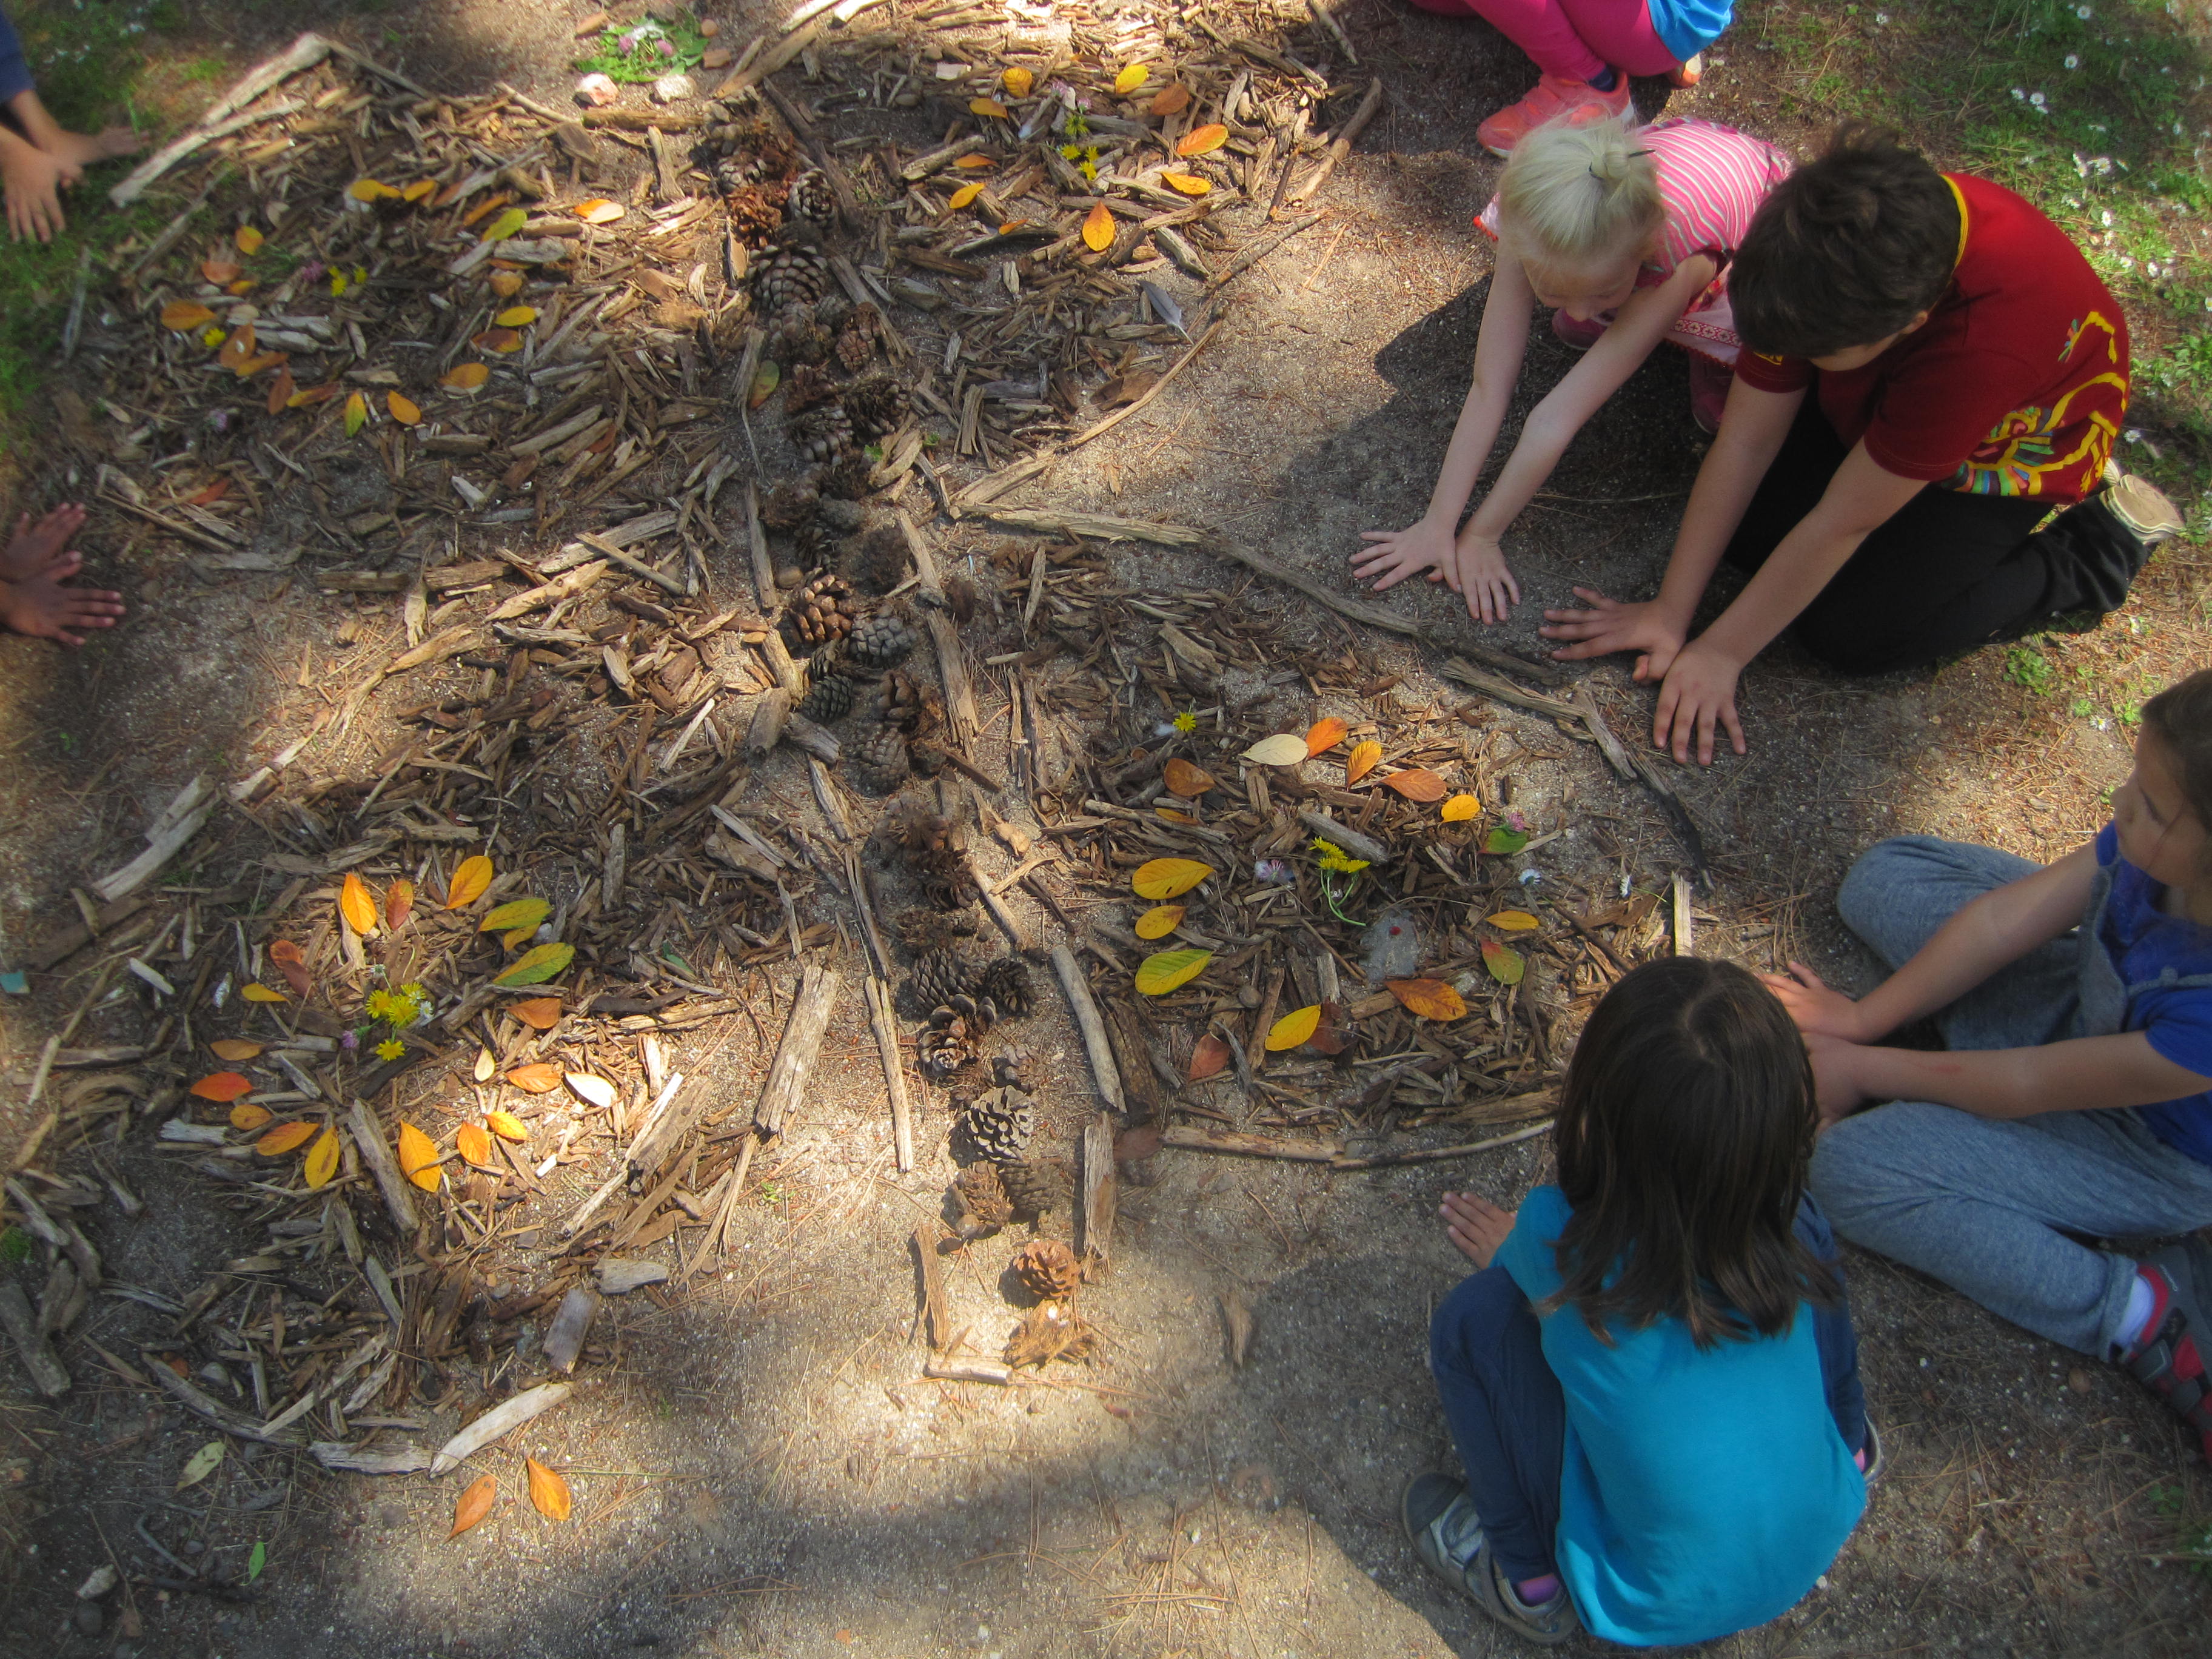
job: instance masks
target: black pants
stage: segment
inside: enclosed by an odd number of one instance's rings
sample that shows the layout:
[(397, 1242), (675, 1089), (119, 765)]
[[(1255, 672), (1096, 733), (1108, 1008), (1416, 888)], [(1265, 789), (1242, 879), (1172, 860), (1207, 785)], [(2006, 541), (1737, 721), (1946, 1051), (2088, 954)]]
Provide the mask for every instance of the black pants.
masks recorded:
[[(2094, 500), (2068, 510), (2039, 533), (2035, 527), (2051, 509), (2045, 499), (1967, 494), (1930, 483), (1869, 535), (1795, 623), (1796, 638), (1809, 653), (1844, 672), (1872, 673), (1914, 667), (2029, 630), (2041, 620), (2078, 611), (2107, 612), (2121, 605), (2147, 554), (2130, 532)], [(1819, 501), (1848, 452), (1818, 406), (1817, 386), (1807, 398), (1780, 452), (1769, 467), (1724, 556), (1738, 568), (1753, 572)]]

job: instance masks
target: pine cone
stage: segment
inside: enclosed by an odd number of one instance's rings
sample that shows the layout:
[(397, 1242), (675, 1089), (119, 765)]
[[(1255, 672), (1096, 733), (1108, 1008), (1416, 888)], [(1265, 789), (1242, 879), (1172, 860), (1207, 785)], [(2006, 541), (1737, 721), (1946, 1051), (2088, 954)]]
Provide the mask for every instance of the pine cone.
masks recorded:
[(833, 675), (815, 679), (807, 694), (797, 706), (797, 711), (811, 720), (824, 722), (842, 720), (851, 712), (856, 699), (852, 680)]
[[(808, 572), (824, 572), (835, 542), (817, 519), (798, 526), (788, 534), (792, 561)], [(848, 616), (857, 617), (858, 605), (848, 596), (846, 605)]]
[(789, 216), (807, 221), (826, 229), (834, 226), (837, 216), (837, 205), (834, 191), (827, 177), (817, 169), (809, 167), (791, 182), (785, 210)]
[[(980, 1034), (970, 1028), (967, 1021), (946, 1008), (932, 1014), (931, 1021), (918, 1035), (916, 1044), (916, 1066), (927, 1080), (941, 1083), (978, 1058), (977, 1047)], [(940, 1022), (938, 1013), (946, 1016)]]
[[(933, 728), (942, 716), (935, 697), (903, 671), (893, 670), (883, 675), (876, 690), (873, 706), (874, 717), (886, 724), (894, 725), (911, 738)], [(923, 763), (918, 755), (914, 762), (919, 770)]]
[(756, 308), (770, 316), (779, 316), (790, 307), (811, 307), (829, 287), (830, 276), (826, 258), (817, 249), (793, 240), (780, 244), (759, 265), (753, 283)]
[(842, 331), (854, 310), (853, 303), (841, 292), (832, 289), (823, 295), (813, 308), (814, 320), (830, 329), (834, 334)]
[(844, 565), (849, 575), (864, 590), (878, 594), (890, 592), (903, 580), (909, 564), (909, 554), (902, 533), (895, 526), (886, 526), (865, 532), (847, 545)]
[(895, 726), (875, 723), (852, 750), (853, 778), (863, 793), (878, 795), (889, 795), (904, 783), (911, 772), (911, 759), (904, 735)]
[(786, 415), (794, 415), (837, 398), (840, 386), (827, 371), (809, 362), (797, 361), (783, 384)]
[(907, 657), (918, 642), (918, 635), (912, 624), (896, 613), (878, 611), (860, 619), (854, 628), (848, 643), (848, 659), (857, 667), (871, 672), (890, 669)]
[(924, 954), (916, 963), (910, 981), (916, 1003), (924, 1009), (933, 1011), (969, 992), (972, 975), (970, 969), (954, 950), (936, 948)]
[(790, 530), (812, 519), (817, 512), (818, 497), (814, 484), (805, 477), (784, 481), (771, 489), (761, 502), (760, 515), (763, 524), (771, 529)]
[(1011, 1267), (1024, 1287), (1040, 1298), (1064, 1298), (1077, 1291), (1082, 1282), (1081, 1266), (1069, 1247), (1060, 1240), (1042, 1238), (1029, 1241), (1016, 1252)]
[(842, 577), (830, 573), (815, 577), (800, 588), (787, 604), (778, 624), (793, 652), (808, 652), (849, 633), (854, 623), (851, 589)]
[(981, 896), (968, 857), (965, 832), (942, 817), (924, 814), (913, 817), (902, 828), (901, 843), (925, 899), (939, 910), (963, 909)]
[(1035, 996), (1029, 964), (1018, 957), (1009, 957), (990, 963), (974, 981), (974, 994), (980, 1001), (987, 1000), (995, 1006), (999, 1018), (1026, 1018), (1035, 1008)]
[(748, 248), (757, 250), (771, 242), (784, 227), (783, 187), (747, 183), (732, 175), (727, 162), (717, 166), (715, 175), (717, 186), (724, 195), (731, 233)]
[(1043, 1165), (1018, 1159), (1000, 1162), (995, 1170), (1013, 1217), (1037, 1220), (1067, 1206), (1069, 1187), (1057, 1172)]
[(959, 1125), (965, 1140), (981, 1157), (996, 1164), (1020, 1158), (1036, 1129), (1036, 1112), (1030, 1096), (1017, 1091), (997, 1089), (985, 1092), (969, 1103)]
[(821, 478), (819, 486), (823, 495), (858, 502), (871, 493), (873, 464), (848, 441), (846, 452), (830, 465)]
[(1001, 1182), (998, 1165), (988, 1161), (979, 1161), (963, 1170), (954, 1183), (954, 1196), (961, 1209), (963, 1221), (971, 1219), (980, 1224), (976, 1231), (1002, 1227), (1014, 1218), (1015, 1210)]
[(884, 333), (884, 322), (880, 310), (871, 302), (854, 307), (844, 322), (835, 343), (837, 358), (848, 373), (857, 373), (872, 359), (877, 344)]
[(908, 412), (908, 398), (904, 387), (889, 376), (878, 374), (858, 380), (846, 389), (842, 402), (854, 428), (864, 441), (872, 441), (894, 432)]
[(900, 913), (893, 921), (894, 930), (906, 947), (918, 952), (952, 949), (957, 940), (975, 937), (980, 926), (972, 914), (965, 911), (950, 913), (914, 906)]
[[(854, 455), (858, 447), (854, 427), (842, 403), (830, 403), (804, 412), (792, 425), (792, 439), (804, 458), (811, 462), (837, 462)], [(830, 493), (842, 495), (844, 490), (835, 486), (834, 474), (823, 477), (819, 487)], [(863, 456), (857, 458), (865, 472), (868, 465)]]
[(1025, 1093), (1034, 1092), (1027, 1079), (1024, 1069), (1027, 1056), (1020, 1052), (997, 1056), (993, 1064), (993, 1083), (995, 1087), (1015, 1089)]
[[(830, 331), (802, 312), (787, 308), (781, 315), (775, 337), (771, 340), (768, 354), (780, 362), (793, 365), (795, 380), (797, 367), (814, 367), (827, 363), (834, 352), (834, 338)], [(831, 385), (826, 374), (817, 377), (823, 385)], [(787, 410), (796, 408), (787, 398)]]

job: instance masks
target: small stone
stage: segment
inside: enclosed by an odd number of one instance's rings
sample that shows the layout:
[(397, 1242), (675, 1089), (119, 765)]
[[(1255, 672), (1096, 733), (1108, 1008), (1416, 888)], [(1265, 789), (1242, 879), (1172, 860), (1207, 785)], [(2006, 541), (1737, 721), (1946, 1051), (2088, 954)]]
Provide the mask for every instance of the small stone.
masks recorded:
[(95, 1570), (78, 1589), (76, 1594), (80, 1600), (92, 1601), (105, 1595), (114, 1588), (118, 1581), (118, 1572), (112, 1565), (102, 1565)]
[(583, 77), (577, 84), (574, 94), (578, 102), (587, 106), (600, 107), (614, 103), (619, 98), (619, 89), (607, 75), (595, 73)]
[(699, 33), (704, 38), (712, 39), (717, 37), (720, 33), (722, 26), (718, 20), (708, 19), (701, 21), (697, 26)]
[(678, 72), (660, 77), (653, 82), (650, 95), (655, 104), (668, 105), (696, 97), (697, 88), (690, 75)]
[(726, 68), (732, 62), (732, 55), (728, 49), (717, 46), (704, 52), (701, 60), (701, 67), (710, 70)]
[(2087, 1395), (2091, 1392), (2094, 1386), (2093, 1378), (2085, 1369), (2075, 1367), (2069, 1370), (2067, 1379), (2067, 1387), (2076, 1395)]
[(94, 1601), (80, 1601), (74, 1610), (73, 1621), (77, 1632), (88, 1637), (97, 1637), (105, 1625), (102, 1609)]
[(183, 1553), (188, 1556), (196, 1556), (203, 1553), (205, 1547), (204, 1542), (198, 1539), (187, 1539), (182, 1546)]
[(804, 572), (798, 566), (787, 565), (777, 568), (775, 573), (775, 579), (778, 586), (783, 588), (796, 588), (802, 585), (805, 580)]

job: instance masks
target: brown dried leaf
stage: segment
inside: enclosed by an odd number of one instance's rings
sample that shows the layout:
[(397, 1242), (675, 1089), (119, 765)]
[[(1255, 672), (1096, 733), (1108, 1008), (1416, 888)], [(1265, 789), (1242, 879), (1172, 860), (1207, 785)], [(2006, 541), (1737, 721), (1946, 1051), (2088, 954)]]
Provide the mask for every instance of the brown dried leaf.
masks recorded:
[(1191, 1082), (1200, 1081), (1218, 1073), (1228, 1064), (1231, 1051), (1229, 1042), (1217, 1033), (1210, 1031), (1202, 1037), (1195, 1047), (1186, 1075), (1186, 1080)]
[(560, 1068), (550, 1062), (538, 1061), (516, 1067), (507, 1074), (507, 1081), (532, 1094), (547, 1093), (559, 1086), (562, 1075)]
[(1467, 1012), (1466, 1006), (1458, 992), (1447, 983), (1431, 978), (1385, 981), (1385, 988), (1406, 1009), (1422, 1018), (1446, 1021), (1460, 1018)]
[(1397, 773), (1382, 780), (1383, 784), (1410, 800), (1424, 803), (1431, 803), (1443, 799), (1449, 793), (1449, 787), (1440, 775), (1425, 769), (1414, 768)]
[(489, 1513), (496, 1501), (498, 1487), (495, 1475), (486, 1474), (465, 1489), (458, 1500), (449, 1538), (457, 1536), (479, 1524)]
[(1194, 799), (1216, 787), (1218, 781), (1209, 773), (1179, 757), (1167, 760), (1163, 769), (1164, 781), (1170, 793), (1185, 799)]
[(508, 1012), (527, 1026), (540, 1031), (550, 1030), (560, 1021), (562, 1011), (562, 1001), (557, 995), (531, 999), (512, 1005)]

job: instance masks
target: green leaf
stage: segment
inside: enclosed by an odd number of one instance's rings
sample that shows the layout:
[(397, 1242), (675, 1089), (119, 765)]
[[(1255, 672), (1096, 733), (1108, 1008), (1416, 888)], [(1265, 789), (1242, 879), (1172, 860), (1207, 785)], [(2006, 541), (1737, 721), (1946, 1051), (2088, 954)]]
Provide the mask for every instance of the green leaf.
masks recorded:
[(550, 902), (543, 898), (524, 897), (500, 905), (486, 915), (480, 922), (479, 932), (506, 931), (520, 929), (535, 930), (550, 913)]
[(250, 1553), (247, 1566), (247, 1582), (252, 1583), (258, 1579), (266, 1567), (267, 1548), (265, 1541), (257, 1540)]
[(1525, 831), (1501, 826), (1492, 830), (1483, 843), (1482, 851), (1489, 854), (1509, 855), (1520, 853), (1527, 845), (1531, 836)]
[(521, 207), (512, 207), (501, 213), (483, 234), (482, 240), (488, 242), (495, 242), (509, 239), (517, 234), (528, 221), (528, 213)]
[(499, 988), (512, 988), (544, 983), (566, 970), (572, 962), (575, 949), (571, 944), (563, 942), (539, 945), (524, 955), (491, 981)]
[(11, 1224), (0, 1231), (0, 1261), (14, 1263), (26, 1261), (32, 1253), (32, 1240), (26, 1231)]
[(1480, 952), (1486, 968), (1493, 978), (1502, 984), (1511, 986), (1521, 984), (1525, 972), (1525, 960), (1518, 952), (1496, 940), (1486, 939), (1481, 941)]
[(1212, 959), (1212, 951), (1196, 949), (1186, 949), (1158, 953), (1146, 958), (1137, 969), (1134, 980), (1136, 988), (1146, 996), (1161, 996), (1173, 991), (1199, 975)]

